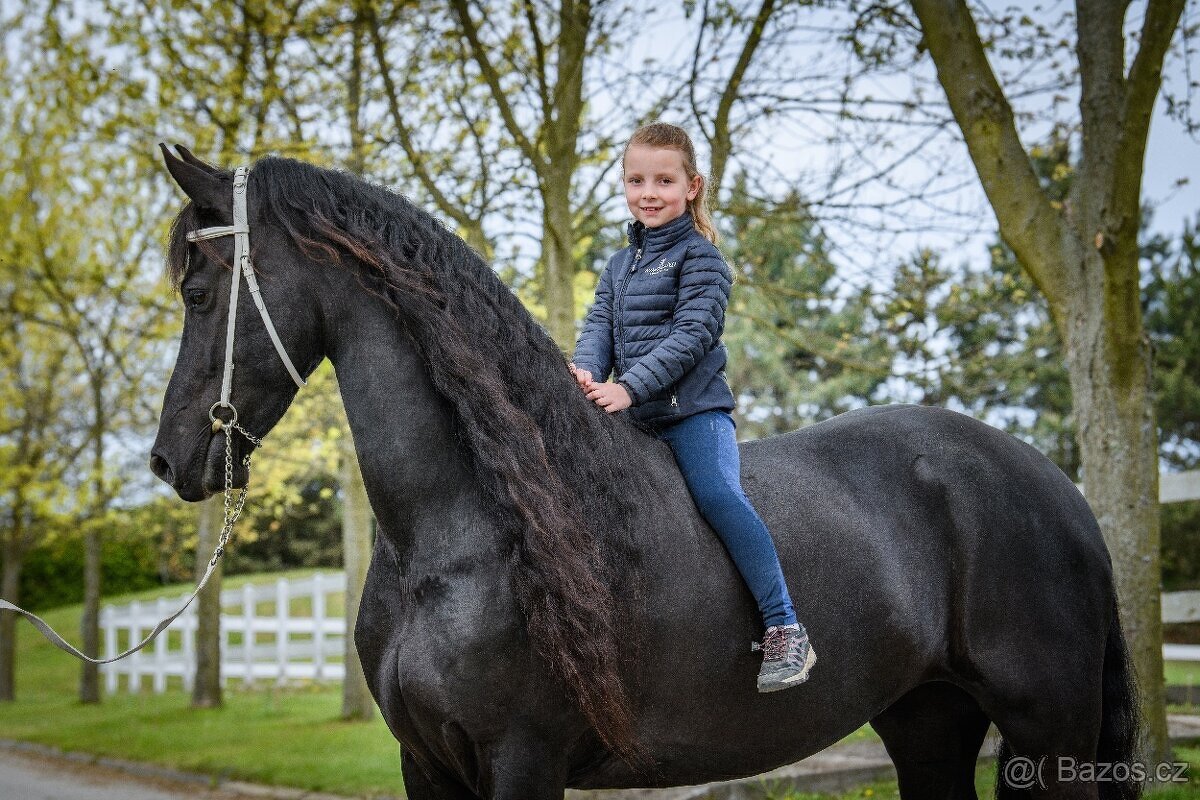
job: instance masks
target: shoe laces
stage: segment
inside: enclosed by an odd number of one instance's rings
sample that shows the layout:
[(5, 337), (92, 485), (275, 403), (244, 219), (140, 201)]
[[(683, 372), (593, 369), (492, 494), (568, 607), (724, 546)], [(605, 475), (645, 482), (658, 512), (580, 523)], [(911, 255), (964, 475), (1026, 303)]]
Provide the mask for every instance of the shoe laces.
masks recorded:
[(752, 643), (751, 650), (762, 650), (764, 654), (764, 661), (778, 661), (783, 659), (786, 655), (790, 638), (789, 634), (798, 636), (799, 632), (780, 627), (774, 627), (766, 632), (761, 644)]

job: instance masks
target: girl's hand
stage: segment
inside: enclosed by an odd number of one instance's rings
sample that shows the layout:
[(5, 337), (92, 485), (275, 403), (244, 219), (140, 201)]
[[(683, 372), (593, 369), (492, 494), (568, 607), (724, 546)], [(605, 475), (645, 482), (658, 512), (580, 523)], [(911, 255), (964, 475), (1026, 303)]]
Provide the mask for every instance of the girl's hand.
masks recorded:
[(593, 377), (589, 370), (578, 369), (573, 362), (568, 364), (569, 370), (575, 378), (580, 387), (586, 390), (591, 388), (593, 381)]
[(632, 400), (623, 384), (617, 383), (610, 383), (598, 384), (592, 383), (592, 387), (586, 396), (607, 412), (612, 413), (632, 407)]

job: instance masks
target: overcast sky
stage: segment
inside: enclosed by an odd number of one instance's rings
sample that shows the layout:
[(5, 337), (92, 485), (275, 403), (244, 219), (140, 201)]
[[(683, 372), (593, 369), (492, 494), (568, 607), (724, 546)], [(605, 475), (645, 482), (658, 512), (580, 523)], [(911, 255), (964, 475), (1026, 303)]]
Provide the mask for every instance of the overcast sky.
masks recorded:
[[(979, 269), (988, 266), (987, 245), (994, 240), (996, 224), (964, 147), (953, 129), (895, 172), (893, 181), (868, 183), (854, 200), (863, 205), (896, 198), (904, 187), (918, 186), (937, 170), (946, 172), (933, 183), (940, 194), (934, 204), (911, 203), (882, 216), (866, 208), (837, 213), (821, 212), (833, 244), (840, 275), (850, 284), (870, 283), (881, 287), (898, 261), (923, 246)], [(749, 151), (765, 158), (810, 198), (828, 190), (827, 181), (848, 185), (856, 181), (855, 161), (882, 163), (919, 136), (897, 127), (889, 149), (882, 141), (855, 151), (845, 141), (827, 142), (830, 126), (816, 117), (781, 124), (765, 120), (749, 141)], [(1173, 237), (1200, 211), (1200, 176), (1193, 175), (1200, 160), (1200, 144), (1181, 121), (1168, 117), (1160, 95), (1150, 133), (1143, 188), (1143, 200), (1154, 209), (1152, 228)], [(1019, 90), (1047, 83), (1052, 72), (1049, 60), (1007, 62), (994, 50), (989, 56), (1020, 118), (1019, 130), (1026, 147), (1044, 141), (1050, 129), (1050, 116), (1073, 123), (1078, 115), (1076, 88), (1064, 93), (1070, 97), (1054, 109), (1051, 91), (1018, 97)], [(805, 9), (803, 23), (809, 30), (796, 35), (787, 47), (797, 87), (849, 60), (846, 46), (820, 30), (844, 31), (846, 17), (839, 9)], [(639, 61), (647, 57), (687, 64), (691, 58), (696, 24), (675, 7), (661, 7), (629, 46), (627, 57)], [(1075, 4), (1061, 0), (1019, 0), (1015, 2), (970, 3), (978, 18), (1004, 15), (1010, 7), (1061, 34), (1068, 46), (1061, 54), (1069, 68), (1075, 65), (1072, 15)], [(912, 96), (913, 82), (932, 80), (932, 62), (927, 56), (913, 61), (891, 77), (868, 80), (861, 93), (901, 100)], [(1177, 32), (1174, 50), (1166, 62), (1163, 91), (1183, 95), (1188, 76)], [(1140, 28), (1147, 2), (1134, 0), (1127, 15), (1127, 35)], [(930, 101), (945, 102), (939, 88), (925, 95)], [(1130, 58), (1137, 42), (1130, 36)], [(834, 179), (834, 166), (843, 173)], [(1188, 10), (1195, 18), (1195, 2)]]

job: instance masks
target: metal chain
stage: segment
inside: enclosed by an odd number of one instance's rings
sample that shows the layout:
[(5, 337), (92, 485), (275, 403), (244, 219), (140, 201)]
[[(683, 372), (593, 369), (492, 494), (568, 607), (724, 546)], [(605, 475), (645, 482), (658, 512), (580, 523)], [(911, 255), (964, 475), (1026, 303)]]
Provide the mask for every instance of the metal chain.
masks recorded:
[(238, 493), (236, 502), (233, 498), (233, 471), (232, 434), (235, 429), (257, 447), (262, 446), (262, 439), (254, 436), (237, 423), (236, 418), (232, 421), (223, 423), (221, 427), (225, 433), (224, 506), (223, 526), (212, 558), (209, 563), (213, 567), (223, 555), (234, 526), (242, 511), (247, 495), (249, 483), (249, 470), (252, 453), (248, 453), (241, 462), (247, 470), (247, 483)]

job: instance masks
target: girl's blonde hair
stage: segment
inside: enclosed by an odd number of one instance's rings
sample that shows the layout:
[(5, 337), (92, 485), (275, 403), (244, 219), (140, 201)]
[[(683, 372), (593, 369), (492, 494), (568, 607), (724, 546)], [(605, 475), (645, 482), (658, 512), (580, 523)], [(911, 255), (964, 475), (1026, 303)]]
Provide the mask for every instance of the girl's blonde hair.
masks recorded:
[(709, 207), (709, 178), (698, 171), (696, 163), (695, 149), (689, 136), (683, 128), (672, 124), (658, 122), (640, 126), (630, 138), (622, 154), (622, 168), (629, 148), (636, 145), (656, 148), (676, 150), (681, 154), (684, 168), (689, 183), (698, 175), (701, 179), (701, 188), (695, 199), (688, 201), (687, 206), (692, 215), (694, 225), (698, 232), (715, 245), (718, 240), (718, 233), (713, 223)]

